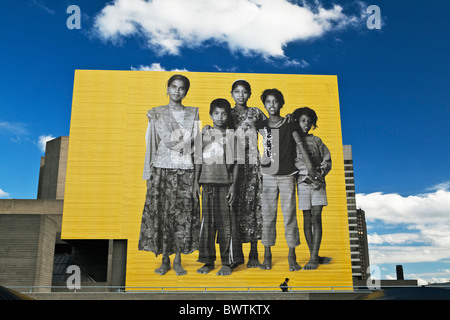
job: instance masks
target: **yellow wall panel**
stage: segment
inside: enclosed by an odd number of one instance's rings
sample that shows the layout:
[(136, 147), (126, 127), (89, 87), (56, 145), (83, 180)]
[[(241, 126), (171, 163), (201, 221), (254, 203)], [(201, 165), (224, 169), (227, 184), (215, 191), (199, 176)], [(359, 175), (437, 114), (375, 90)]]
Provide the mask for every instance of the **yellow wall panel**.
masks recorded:
[[(231, 97), (231, 84), (237, 79), (244, 79), (250, 82), (253, 91), (247, 105), (257, 107), (267, 114), (260, 99), (263, 89), (278, 88), (284, 95), (286, 103), (280, 114), (292, 113), (298, 107), (308, 106), (315, 110), (319, 117), (318, 128), (311, 133), (320, 137), (331, 151), (333, 167), (327, 178), (327, 193), (329, 205), (323, 209), (323, 236), (320, 255), (333, 257), (332, 263), (311, 271), (305, 270), (289, 272), (287, 260), (288, 249), (284, 237), (284, 229), (280, 207), (277, 222), (277, 244), (272, 248), (273, 260), (273, 270), (247, 269), (245, 264), (235, 269), (232, 275), (226, 277), (216, 276), (219, 266), (207, 275), (199, 274), (195, 270), (202, 265), (197, 262), (198, 252), (182, 256), (183, 267), (189, 272), (184, 276), (176, 276), (172, 270), (162, 277), (153, 272), (161, 264), (161, 256), (156, 258), (153, 253), (137, 250), (142, 213), (146, 191), (146, 182), (141, 179), (145, 153), (145, 134), (147, 127), (147, 110), (168, 103), (166, 92), (167, 79), (175, 72), (113, 71), (77, 70), (75, 74), (62, 231), (62, 239), (128, 239), (126, 285), (132, 287), (272, 287), (276, 287), (288, 276), (290, 286), (328, 286), (345, 286), (345, 290), (352, 285), (349, 238), (338, 89), (337, 76), (261, 74), (214, 73), (183, 72), (191, 81), (191, 88), (183, 101), (183, 105), (199, 107), (202, 125), (212, 124), (209, 115), (209, 104), (215, 98), (226, 98), (233, 105), (234, 101)], [(303, 214), (298, 210), (297, 215), (302, 244), (296, 250), (298, 263), (303, 266), (309, 259), (309, 251), (303, 233)], [(243, 244), (244, 254), (247, 261), (250, 244)], [(262, 263), (264, 247), (259, 243), (259, 256)]]

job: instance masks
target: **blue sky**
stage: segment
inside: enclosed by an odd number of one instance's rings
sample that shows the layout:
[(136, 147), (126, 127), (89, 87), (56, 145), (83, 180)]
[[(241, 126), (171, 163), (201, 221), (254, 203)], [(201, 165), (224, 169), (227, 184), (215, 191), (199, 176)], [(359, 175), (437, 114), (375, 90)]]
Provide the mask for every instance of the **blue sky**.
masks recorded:
[[(450, 158), (449, 128), (450, 110), (450, 44), (448, 39), (450, 2), (446, 0), (333, 1), (241, 0), (199, 0), (191, 1), (171, 0), (146, 2), (142, 0), (112, 1), (13, 0), (0, 2), (0, 60), (0, 198), (36, 198), (40, 158), (44, 153), (39, 142), (49, 138), (69, 135), (74, 69), (130, 70), (168, 70), (179, 69), (202, 72), (236, 72), (314, 74), (337, 75), (339, 84), (343, 142), (352, 145), (354, 161), (357, 204), (366, 211), (372, 264), (380, 265), (383, 278), (395, 277), (395, 264), (403, 264), (406, 278), (420, 279), (420, 283), (450, 281), (450, 170), (448, 165)], [(366, 7), (377, 4), (381, 11), (381, 29), (368, 29)], [(68, 29), (66, 23), (71, 14), (65, 12), (70, 5), (77, 5), (81, 12), (81, 29)]]

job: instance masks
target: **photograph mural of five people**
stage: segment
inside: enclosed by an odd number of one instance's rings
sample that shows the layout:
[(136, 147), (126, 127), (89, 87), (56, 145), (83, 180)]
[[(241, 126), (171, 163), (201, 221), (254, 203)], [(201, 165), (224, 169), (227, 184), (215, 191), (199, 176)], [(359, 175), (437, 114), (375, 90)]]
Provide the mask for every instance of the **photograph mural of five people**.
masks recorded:
[[(139, 87), (141, 97), (145, 95), (147, 81), (164, 85), (165, 92), (159, 92), (159, 105), (147, 105), (145, 127), (141, 122), (133, 135), (142, 135), (131, 144), (142, 151), (141, 178), (146, 184), (145, 190), (129, 197), (136, 199), (141, 195), (140, 202), (133, 200), (133, 213), (122, 212), (121, 216), (133, 217), (134, 235), (128, 230), (127, 282), (134, 286), (157, 285), (164, 282), (166, 286), (224, 285), (278, 286), (279, 279), (285, 279), (288, 274), (293, 286), (320, 284), (321, 280), (330, 277), (336, 280), (333, 285), (351, 285), (351, 272), (339, 112), (336, 77), (287, 75), (273, 75), (274, 79), (282, 76), (282, 81), (268, 81), (271, 75), (239, 74), (221, 74), (158, 72), (125, 72), (145, 76)], [(215, 78), (228, 87), (220, 89), (221, 94), (208, 94), (208, 87), (196, 92), (194, 99), (186, 103), (196, 84), (213, 83)], [(299, 78), (311, 93), (301, 102), (287, 100), (293, 90), (300, 91)], [(143, 121), (137, 109), (144, 110), (144, 101), (134, 105), (127, 100), (125, 109), (132, 110), (133, 122)], [(70, 177), (66, 197), (69, 201), (65, 208), (66, 224), (75, 213), (70, 211)], [(325, 103), (317, 101), (318, 107), (306, 101), (321, 94), (321, 89), (328, 97)], [(83, 89), (74, 91), (74, 95), (83, 96)], [(69, 160), (75, 167), (78, 160), (69, 156)], [(324, 221), (331, 216), (331, 224), (324, 227)], [(324, 137), (313, 131), (320, 126)], [(133, 160), (133, 172), (137, 172), (137, 160)], [(189, 106), (196, 101), (201, 101), (201, 106)], [(73, 115), (78, 112), (74, 98)], [(334, 128), (328, 131), (326, 126), (330, 122)], [(315, 275), (323, 269), (327, 275)], [(76, 123), (72, 121), (72, 130), (76, 131)], [(63, 225), (68, 237), (72, 233)], [(129, 156), (121, 155), (124, 163)], [(331, 212), (326, 209), (330, 201)], [(334, 231), (326, 233), (334, 225)], [(140, 186), (135, 180), (132, 185)], [(128, 77), (125, 82), (133, 82)], [(311, 281), (302, 281), (309, 277)]]

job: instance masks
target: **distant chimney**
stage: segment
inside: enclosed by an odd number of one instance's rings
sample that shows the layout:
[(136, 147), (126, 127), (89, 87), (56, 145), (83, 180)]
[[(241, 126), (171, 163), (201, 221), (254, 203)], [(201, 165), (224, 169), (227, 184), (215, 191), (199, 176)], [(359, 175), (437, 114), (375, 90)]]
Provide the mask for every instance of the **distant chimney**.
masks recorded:
[(402, 265), (396, 265), (396, 268), (397, 280), (404, 280), (403, 268)]

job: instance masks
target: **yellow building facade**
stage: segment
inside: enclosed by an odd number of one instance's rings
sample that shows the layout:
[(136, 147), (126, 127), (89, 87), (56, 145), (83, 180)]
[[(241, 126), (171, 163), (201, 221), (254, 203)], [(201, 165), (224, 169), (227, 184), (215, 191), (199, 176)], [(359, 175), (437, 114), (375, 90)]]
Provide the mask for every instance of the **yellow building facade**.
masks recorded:
[[(257, 107), (267, 114), (260, 99), (262, 91), (269, 88), (278, 88), (283, 94), (286, 102), (281, 111), (282, 116), (292, 112), (297, 108), (307, 106), (315, 110), (318, 116), (318, 128), (311, 132), (321, 138), (330, 150), (333, 166), (326, 178), (328, 203), (322, 212), (323, 233), (320, 255), (332, 257), (332, 262), (315, 270), (302, 270), (290, 272), (287, 260), (288, 250), (284, 236), (283, 218), (279, 207), (276, 245), (272, 247), (273, 265), (271, 270), (247, 268), (245, 264), (235, 268), (231, 276), (217, 276), (218, 262), (215, 270), (206, 275), (195, 272), (203, 264), (197, 263), (198, 251), (182, 257), (183, 266), (189, 273), (177, 277), (173, 269), (163, 276), (153, 271), (161, 265), (161, 256), (155, 257), (154, 253), (138, 250), (138, 245), (142, 215), (146, 193), (146, 181), (142, 179), (146, 147), (145, 137), (148, 121), (146, 114), (150, 108), (168, 104), (167, 81), (176, 72), (142, 71), (112, 71), (78, 70), (75, 73), (62, 229), (62, 239), (126, 239), (128, 243), (127, 254), (126, 287), (151, 287), (198, 288), (211, 287), (233, 289), (252, 287), (261, 289), (277, 287), (286, 277), (290, 279), (289, 284), (294, 289), (350, 288), (353, 284), (350, 256), (350, 251), (338, 85), (336, 76), (305, 75), (179, 72), (189, 78), (191, 85), (183, 105), (199, 107), (202, 126), (212, 123), (209, 114), (209, 103), (216, 98), (225, 98), (233, 105), (231, 86), (236, 79), (245, 79), (251, 84), (252, 93), (247, 106)], [(302, 211), (296, 210), (301, 243), (296, 250), (298, 264), (302, 266), (309, 261), (309, 250), (304, 237)], [(263, 261), (264, 247), (258, 243), (259, 259)], [(250, 248), (248, 243), (242, 246), (246, 260)]]

